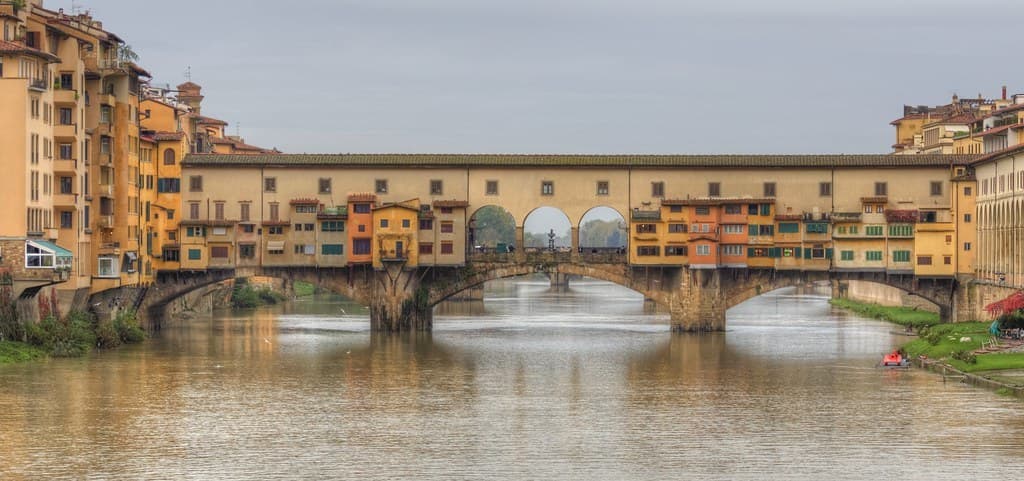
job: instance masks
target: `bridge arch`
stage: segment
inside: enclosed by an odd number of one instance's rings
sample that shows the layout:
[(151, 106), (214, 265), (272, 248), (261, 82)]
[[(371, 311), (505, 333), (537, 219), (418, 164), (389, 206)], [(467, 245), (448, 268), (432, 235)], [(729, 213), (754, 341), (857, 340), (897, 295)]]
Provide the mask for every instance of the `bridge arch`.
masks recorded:
[(538, 248), (547, 249), (549, 245), (549, 233), (555, 233), (554, 243), (556, 248), (571, 248), (576, 245), (575, 240), (577, 231), (569, 215), (559, 207), (544, 205), (535, 208), (526, 214), (521, 223), (524, 234), (524, 249)]
[(469, 217), (469, 247), (484, 250), (497, 249), (499, 245), (521, 247), (516, 245), (516, 238), (517, 222), (513, 214), (498, 204), (488, 204), (476, 209)]
[(584, 213), (577, 222), (579, 240), (578, 245), (582, 250), (597, 248), (619, 248), (628, 249), (628, 233), (629, 225), (624, 214), (612, 207), (603, 205), (594, 207)]

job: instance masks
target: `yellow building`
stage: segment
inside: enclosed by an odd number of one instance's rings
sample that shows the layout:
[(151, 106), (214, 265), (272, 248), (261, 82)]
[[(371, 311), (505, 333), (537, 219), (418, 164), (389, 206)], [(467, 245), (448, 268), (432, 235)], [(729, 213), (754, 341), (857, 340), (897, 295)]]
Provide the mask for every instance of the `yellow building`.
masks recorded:
[(374, 234), (372, 263), (375, 269), (382, 269), (386, 266), (396, 265), (406, 268), (416, 268), (419, 264), (419, 252), (418, 238), (420, 205), (419, 198), (392, 204), (384, 204), (373, 209), (373, 224)]

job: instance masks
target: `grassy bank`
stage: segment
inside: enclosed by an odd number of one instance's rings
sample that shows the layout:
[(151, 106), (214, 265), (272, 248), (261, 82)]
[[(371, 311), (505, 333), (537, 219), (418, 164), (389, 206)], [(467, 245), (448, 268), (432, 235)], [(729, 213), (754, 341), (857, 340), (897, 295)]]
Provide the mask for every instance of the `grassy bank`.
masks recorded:
[(316, 292), (316, 287), (314, 284), (301, 281), (295, 281), (293, 287), (294, 293), (296, 297), (306, 297), (313, 296)]
[(273, 305), (285, 301), (285, 296), (272, 290), (268, 287), (257, 287), (248, 283), (248, 279), (242, 278), (237, 278), (232, 294), (231, 303), (234, 308), (254, 308), (266, 305)]
[(22, 342), (0, 341), (0, 365), (31, 361), (47, 357), (46, 352), (42, 349)]
[(849, 310), (863, 316), (885, 321), (904, 326), (919, 328), (940, 324), (939, 314), (906, 307), (893, 307), (844, 299), (832, 299), (830, 302), (833, 306)]

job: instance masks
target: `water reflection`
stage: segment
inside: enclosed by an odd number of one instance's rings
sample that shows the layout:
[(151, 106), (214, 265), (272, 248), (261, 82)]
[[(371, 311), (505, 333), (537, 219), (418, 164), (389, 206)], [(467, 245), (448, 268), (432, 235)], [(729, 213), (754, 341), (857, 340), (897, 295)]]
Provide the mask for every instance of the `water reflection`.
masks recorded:
[(887, 476), (909, 479), (955, 478), (966, 472), (991, 479), (1011, 479), (1020, 473), (1019, 447), (1024, 444), (1024, 407), (1019, 403), (917, 371), (877, 371), (871, 366), (897, 342), (886, 325), (832, 311), (822, 292), (777, 291), (730, 310), (729, 332), (704, 336), (672, 336), (665, 314), (646, 314), (639, 294), (600, 282), (576, 282), (568, 292), (550, 291), (545, 279), (522, 279), (490, 285), (484, 302), (450, 304), (437, 309), (434, 334), (371, 335), (366, 310), (336, 297), (320, 297), (253, 311), (224, 312), (169, 327), (148, 344), (78, 360), (0, 367), (0, 479), (34, 479), (51, 477), (245, 479), (346, 478), (676, 479), (689, 477), (727, 479), (858, 479)]

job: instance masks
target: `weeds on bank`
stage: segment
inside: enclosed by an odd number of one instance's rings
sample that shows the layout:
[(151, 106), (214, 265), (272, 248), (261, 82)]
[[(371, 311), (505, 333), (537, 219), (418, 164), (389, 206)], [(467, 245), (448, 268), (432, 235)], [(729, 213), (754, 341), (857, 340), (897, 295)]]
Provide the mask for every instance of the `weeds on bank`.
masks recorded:
[(257, 288), (247, 282), (249, 281), (244, 278), (237, 278), (233, 289), (231, 302), (233, 307), (238, 308), (253, 308), (265, 305), (270, 305), (277, 304), (285, 300), (284, 296), (275, 292), (268, 288)]
[(846, 299), (833, 299), (829, 302), (834, 306), (852, 311), (858, 314), (868, 317), (918, 329), (939, 324), (940, 320), (939, 314), (906, 307), (892, 307), (854, 301)]

